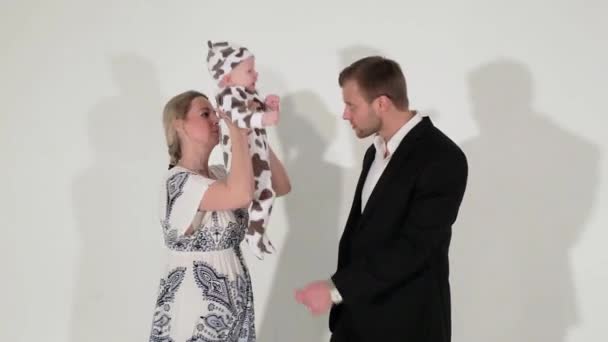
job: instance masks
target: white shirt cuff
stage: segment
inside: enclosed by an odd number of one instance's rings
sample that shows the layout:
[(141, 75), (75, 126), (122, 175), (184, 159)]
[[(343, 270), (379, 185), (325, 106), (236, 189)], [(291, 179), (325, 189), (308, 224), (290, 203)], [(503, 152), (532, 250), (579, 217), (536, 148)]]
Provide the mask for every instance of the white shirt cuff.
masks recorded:
[(334, 304), (340, 304), (343, 300), (343, 299), (338, 290), (330, 279), (329, 281), (330, 289), (330, 293), (331, 299)]

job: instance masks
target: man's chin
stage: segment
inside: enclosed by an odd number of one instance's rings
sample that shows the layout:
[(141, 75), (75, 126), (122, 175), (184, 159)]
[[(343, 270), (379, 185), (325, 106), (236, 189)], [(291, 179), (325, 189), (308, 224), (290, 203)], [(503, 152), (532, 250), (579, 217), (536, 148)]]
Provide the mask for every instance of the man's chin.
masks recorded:
[(374, 132), (371, 132), (365, 131), (357, 129), (355, 131), (356, 136), (361, 139), (363, 139), (368, 137)]

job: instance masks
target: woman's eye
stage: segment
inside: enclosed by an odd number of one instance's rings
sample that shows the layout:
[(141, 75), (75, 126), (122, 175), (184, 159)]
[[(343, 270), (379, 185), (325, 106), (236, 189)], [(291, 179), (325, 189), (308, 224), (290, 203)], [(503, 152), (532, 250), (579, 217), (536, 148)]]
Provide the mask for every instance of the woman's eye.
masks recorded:
[(201, 115), (204, 117), (209, 117), (210, 112), (208, 111), (203, 111)]

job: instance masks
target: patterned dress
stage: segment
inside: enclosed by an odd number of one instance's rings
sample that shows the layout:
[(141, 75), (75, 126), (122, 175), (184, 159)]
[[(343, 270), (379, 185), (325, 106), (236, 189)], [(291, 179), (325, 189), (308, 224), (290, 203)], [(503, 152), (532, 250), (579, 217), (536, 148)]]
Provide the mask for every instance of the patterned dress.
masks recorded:
[[(169, 170), (162, 187), (160, 211), (160, 219), (168, 254), (168, 261), (165, 273), (161, 280), (153, 320), (150, 342), (201, 342), (220, 341), (251, 342), (255, 341), (254, 309), (251, 280), (239, 247), (247, 228), (248, 217), (246, 209), (200, 212), (198, 208), (205, 190), (215, 181), (178, 166)], [(210, 171), (216, 179), (221, 179), (227, 175), (223, 166), (211, 166)], [(194, 229), (193, 234), (185, 235), (191, 224)]]

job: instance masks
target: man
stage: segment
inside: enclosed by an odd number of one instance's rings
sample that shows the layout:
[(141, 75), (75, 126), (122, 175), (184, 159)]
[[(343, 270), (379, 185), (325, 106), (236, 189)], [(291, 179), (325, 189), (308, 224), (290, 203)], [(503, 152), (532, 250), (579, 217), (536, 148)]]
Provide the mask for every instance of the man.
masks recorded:
[(358, 138), (374, 135), (374, 141), (365, 154), (361, 173), (348, 219), (339, 246), (337, 270), (328, 281), (316, 281), (296, 292), (296, 299), (314, 314), (324, 314), (331, 308), (329, 323), (333, 342), (380, 341), (443, 342), (451, 339), (451, 319), (448, 252), (452, 226), (456, 219), (466, 186), (468, 171), (466, 157), (457, 145), (433, 125), (430, 119), (409, 108), (405, 78), (399, 65), (394, 61), (381, 57), (366, 57), (345, 68), (338, 77), (346, 107), (342, 118), (349, 121)]

